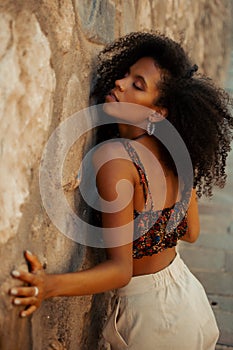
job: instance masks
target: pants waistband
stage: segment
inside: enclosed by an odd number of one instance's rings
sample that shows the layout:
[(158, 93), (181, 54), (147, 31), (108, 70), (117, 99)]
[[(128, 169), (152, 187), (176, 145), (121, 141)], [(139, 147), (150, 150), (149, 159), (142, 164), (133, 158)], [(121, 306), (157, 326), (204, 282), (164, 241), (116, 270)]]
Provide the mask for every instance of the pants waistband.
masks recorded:
[(172, 263), (162, 270), (157, 272), (153, 274), (142, 275), (138, 276), (134, 276), (127, 285), (123, 287), (116, 290), (115, 293), (118, 296), (125, 296), (138, 294), (143, 293), (153, 288), (159, 287), (170, 284), (173, 281), (178, 279), (183, 273), (184, 269), (186, 269), (186, 266), (180, 256), (178, 252), (175, 258)]

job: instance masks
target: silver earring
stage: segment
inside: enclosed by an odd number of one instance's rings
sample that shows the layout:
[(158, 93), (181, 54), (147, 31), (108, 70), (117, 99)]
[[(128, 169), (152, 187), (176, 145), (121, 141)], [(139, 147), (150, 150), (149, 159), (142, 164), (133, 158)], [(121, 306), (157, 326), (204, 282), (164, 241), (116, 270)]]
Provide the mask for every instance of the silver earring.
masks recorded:
[(152, 123), (150, 120), (147, 125), (147, 131), (148, 135), (150, 135), (154, 134), (156, 128), (155, 127), (155, 123)]

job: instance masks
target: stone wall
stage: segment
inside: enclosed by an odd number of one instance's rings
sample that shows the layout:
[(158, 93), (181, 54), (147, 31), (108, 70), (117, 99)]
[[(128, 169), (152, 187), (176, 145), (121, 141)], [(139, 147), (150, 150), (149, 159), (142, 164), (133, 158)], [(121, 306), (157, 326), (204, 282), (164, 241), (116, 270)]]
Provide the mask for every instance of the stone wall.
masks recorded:
[[(49, 136), (59, 123), (65, 120), (71, 115), (87, 106), (93, 59), (105, 43), (121, 35), (135, 30), (150, 29), (158, 29), (176, 39), (181, 39), (202, 72), (206, 73), (223, 85), (228, 59), (232, 2), (228, 0), (169, 0), (165, 1), (157, 0), (22, 0), (1, 0), (0, 7), (0, 138), (1, 142), (0, 155), (1, 172), (0, 193), (0, 211), (1, 219), (0, 250), (1, 262), (0, 291), (1, 295), (0, 308), (0, 349), (7, 350), (42, 350), (49, 349), (88, 350), (105, 349), (101, 340), (98, 346), (99, 335), (106, 312), (109, 298), (108, 294), (91, 297), (56, 298), (46, 301), (38, 312), (32, 318), (23, 320), (18, 317), (18, 310), (12, 307), (7, 291), (14, 283), (9, 274), (14, 267), (26, 268), (23, 257), (23, 250), (29, 249), (37, 254), (43, 262), (47, 263), (47, 272), (59, 272), (72, 271), (90, 266), (102, 258), (103, 253), (78, 244), (68, 239), (55, 228), (46, 214), (42, 204), (40, 195), (38, 171), (44, 146)], [(87, 139), (83, 137), (73, 147), (67, 159), (64, 174), (64, 183), (73, 184)], [(73, 191), (68, 193), (71, 206), (73, 202)]]

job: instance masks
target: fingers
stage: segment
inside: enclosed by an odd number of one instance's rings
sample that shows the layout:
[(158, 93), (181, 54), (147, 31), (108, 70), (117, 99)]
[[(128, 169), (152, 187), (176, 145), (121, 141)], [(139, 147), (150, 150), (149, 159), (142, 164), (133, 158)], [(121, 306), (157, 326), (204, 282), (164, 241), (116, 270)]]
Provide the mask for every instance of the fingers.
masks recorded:
[(10, 294), (13, 296), (22, 297), (32, 297), (37, 296), (36, 293), (35, 287), (33, 286), (34, 287), (29, 286), (31, 287), (14, 287), (10, 290)]
[(41, 273), (43, 270), (43, 268), (38, 258), (29, 251), (27, 249), (24, 254), (26, 259), (28, 262), (30, 266), (30, 272), (28, 273), (29, 272), (15, 270), (11, 273), (13, 277), (30, 284), (36, 284), (35, 281), (36, 283), (35, 275), (38, 273), (36, 272)]
[(29, 286), (17, 286), (10, 289), (9, 294), (14, 297), (12, 301), (15, 306), (26, 306), (25, 310), (21, 311), (20, 314), (21, 317), (25, 317), (31, 315), (39, 307), (43, 300), (44, 294), (44, 285), (45, 273), (41, 263), (38, 258), (29, 251), (25, 251), (24, 256), (28, 263), (30, 272), (25, 271), (21, 270), (13, 270), (11, 273), (14, 278), (19, 280), (27, 284)]
[(26, 306), (27, 308), (19, 313), (21, 317), (26, 317), (35, 312), (37, 308), (40, 304), (40, 302), (37, 297), (35, 287), (23, 287), (17, 288), (15, 287), (10, 290), (10, 294), (14, 296), (16, 296), (12, 301), (12, 303), (16, 306)]
[(23, 271), (13, 270), (11, 273), (13, 277), (20, 280), (30, 284), (35, 284), (35, 282), (36, 276), (31, 273), (30, 273)]
[(23, 310), (20, 314), (21, 317), (26, 317), (30, 315), (34, 312), (35, 312), (37, 308), (36, 305), (31, 305), (30, 307), (25, 310)]
[(16, 306), (26, 306), (26, 309), (20, 312), (20, 316), (22, 317), (26, 317), (30, 315), (37, 310), (38, 307), (40, 306), (41, 302), (37, 297), (36, 290), (35, 288), (39, 289), (36, 287), (32, 286), (34, 287), (23, 287), (17, 288), (15, 287), (10, 290), (10, 294), (16, 297), (12, 300), (12, 303)]
[(35, 305), (37, 303), (37, 299), (34, 297), (29, 297), (25, 298), (14, 298), (13, 300), (13, 304), (16, 305), (20, 305), (18, 306), (22, 305), (26, 306), (28, 305), (32, 306), (30, 305)]
[(41, 263), (37, 257), (37, 256), (32, 254), (29, 250), (26, 250), (24, 254), (24, 255), (30, 266), (30, 268), (31, 272), (35, 272), (40, 270), (44, 268), (43, 267)]

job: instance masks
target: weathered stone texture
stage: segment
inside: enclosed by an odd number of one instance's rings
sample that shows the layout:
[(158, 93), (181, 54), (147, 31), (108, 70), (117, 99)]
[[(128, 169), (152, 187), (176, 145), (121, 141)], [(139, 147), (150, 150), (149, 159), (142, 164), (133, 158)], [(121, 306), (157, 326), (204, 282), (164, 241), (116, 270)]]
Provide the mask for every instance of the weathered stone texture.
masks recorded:
[[(42, 205), (39, 188), (39, 165), (44, 146), (49, 136), (59, 123), (78, 111), (88, 106), (88, 98), (93, 60), (104, 44), (120, 35), (141, 29), (157, 29), (177, 39), (182, 38), (184, 44), (202, 72), (209, 74), (219, 82), (224, 82), (228, 60), (228, 46), (231, 18), (231, 1), (205, 0), (194, 1), (186, 0), (96, 0), (39, 0), (2, 0), (0, 6), (0, 138), (1, 142), (0, 155), (1, 173), (0, 194), (1, 231), (0, 238), (0, 252), (1, 260), (0, 293), (1, 297), (0, 310), (0, 350), (43, 350), (47, 349), (94, 350), (106, 348), (103, 341), (99, 341), (100, 333), (109, 304), (109, 294), (104, 294), (91, 297), (56, 298), (46, 301), (38, 312), (29, 320), (18, 319), (18, 310), (12, 306), (7, 291), (15, 283), (10, 276), (10, 271), (15, 267), (27, 269), (22, 255), (23, 249), (31, 249), (48, 265), (47, 272), (59, 272), (72, 271), (88, 267), (102, 259), (103, 253), (79, 245), (65, 237), (53, 226)], [(74, 197), (72, 189), (88, 136), (84, 136), (71, 149), (65, 162), (63, 185), (66, 190), (66, 195), (73, 208)], [(230, 254), (227, 258), (226, 266), (231, 270), (231, 259)], [(219, 251), (219, 268), (222, 268), (223, 256)], [(207, 261), (203, 259), (204, 266)]]
[(217, 33), (229, 33), (229, 24), (228, 20), (224, 21), (224, 18), (228, 19), (231, 11), (231, 6), (229, 1), (216, 1), (201, 0), (197, 1), (183, 0), (172, 0), (162, 1), (158, 0), (150, 1), (145, 1), (135, 0), (137, 29), (155, 29), (165, 33), (176, 40), (181, 40), (193, 59), (198, 65), (201, 71), (222, 82), (226, 72), (223, 68), (226, 64), (229, 57), (226, 52), (228, 46), (229, 38), (228, 34), (220, 38)]
[(0, 105), (1, 131), (1, 179), (0, 190), (2, 194), (0, 204), (2, 233), (0, 237), (0, 242), (5, 243), (8, 239), (16, 234), (22, 214), (21, 205), (23, 205), (30, 192), (30, 182), (35, 162), (39, 160), (43, 143), (46, 139), (49, 126), (51, 121), (52, 97), (55, 87), (55, 76), (49, 62), (51, 53), (48, 41), (44, 35), (34, 15), (26, 11), (22, 11), (15, 20), (10, 15), (6, 14), (1, 17), (1, 30), (0, 89), (1, 96)]
[(83, 1), (81, 0), (75, 0), (75, 10), (76, 14), (80, 21), (82, 31), (86, 38), (91, 42), (96, 43), (102, 45), (108, 43), (110, 38), (110, 40), (114, 38), (114, 34), (115, 29), (113, 24), (115, 20), (116, 14), (115, 4), (114, 1), (104, 0), (98, 0), (93, 2), (92, 0)]

